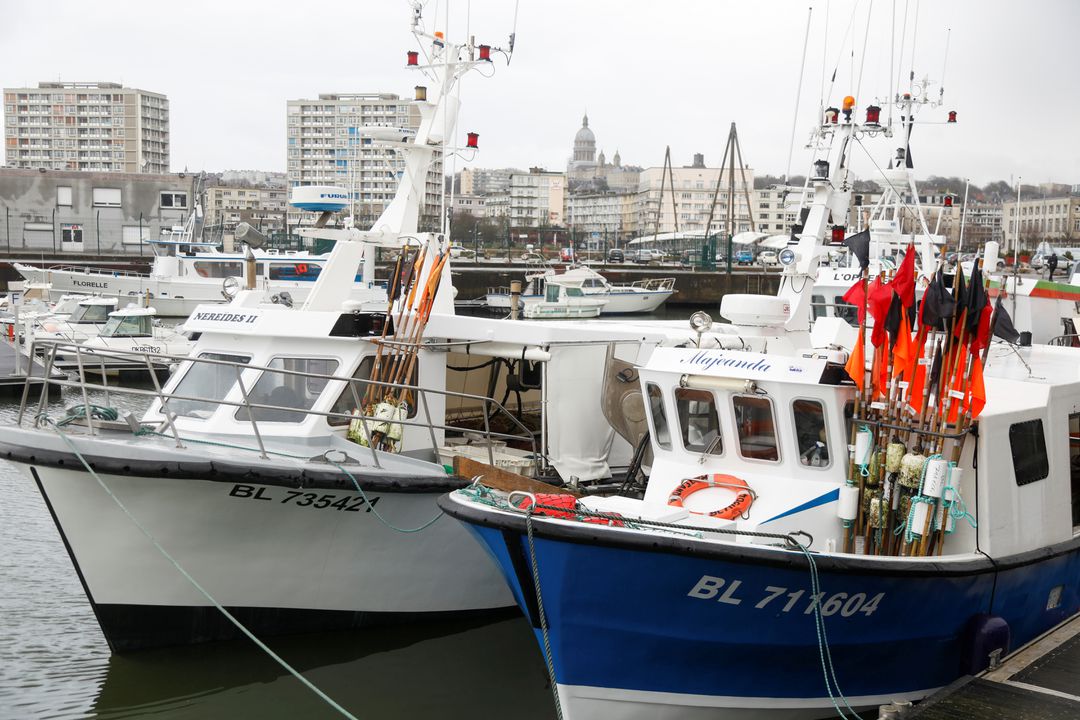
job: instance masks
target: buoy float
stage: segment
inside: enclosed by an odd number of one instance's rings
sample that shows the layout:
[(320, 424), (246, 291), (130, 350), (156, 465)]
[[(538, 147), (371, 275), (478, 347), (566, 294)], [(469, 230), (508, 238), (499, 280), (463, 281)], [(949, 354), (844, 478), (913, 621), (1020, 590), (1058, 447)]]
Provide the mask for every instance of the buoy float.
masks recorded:
[(690, 510), (691, 513), (724, 519), (733, 520), (742, 516), (749, 512), (755, 497), (754, 493), (745, 480), (726, 474), (712, 474), (698, 476), (684, 480), (674, 489), (668, 500), (668, 505), (675, 507), (684, 507), (683, 503), (687, 497), (701, 490), (714, 487), (730, 489), (736, 492), (736, 497), (728, 506), (705, 513)]

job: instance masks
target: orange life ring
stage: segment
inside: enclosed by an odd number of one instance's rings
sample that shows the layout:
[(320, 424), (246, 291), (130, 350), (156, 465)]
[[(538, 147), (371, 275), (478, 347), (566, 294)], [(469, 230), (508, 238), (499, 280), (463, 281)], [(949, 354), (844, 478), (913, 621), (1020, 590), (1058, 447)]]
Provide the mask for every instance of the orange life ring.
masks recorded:
[(308, 271), (308, 267), (307, 264), (302, 263), (295, 265), (295, 272), (299, 275), (306, 275)]
[(701, 514), (722, 519), (733, 520), (746, 514), (750, 509), (755, 498), (755, 493), (743, 479), (728, 474), (712, 474), (698, 476), (683, 480), (672, 492), (668, 500), (668, 506), (683, 507), (684, 499), (701, 490), (713, 487), (722, 487), (736, 491), (736, 497), (728, 506), (706, 513), (688, 511), (697, 514)]

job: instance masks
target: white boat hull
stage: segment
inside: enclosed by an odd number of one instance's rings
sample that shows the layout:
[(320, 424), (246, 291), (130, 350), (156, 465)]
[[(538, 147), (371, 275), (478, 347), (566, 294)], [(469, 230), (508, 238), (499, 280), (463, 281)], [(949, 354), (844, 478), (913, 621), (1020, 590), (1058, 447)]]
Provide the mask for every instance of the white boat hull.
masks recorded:
[[(593, 299), (601, 299), (607, 301), (601, 310), (600, 315), (647, 313), (655, 311), (674, 293), (670, 290), (659, 291), (604, 293), (585, 293), (586, 297)], [(510, 298), (509, 294), (491, 293), (486, 296), (486, 303), (489, 308), (508, 311), (510, 307)], [(544, 295), (522, 295), (521, 302), (523, 307), (544, 301)]]
[[(384, 526), (357, 492), (314, 490), (309, 494), (281, 486), (104, 474), (102, 479), (141, 525), (218, 603), (240, 615), (253, 630), (271, 633), (361, 625), (388, 619), (509, 607), (514, 602), (495, 566), (460, 524), (443, 517), (421, 533), (404, 534)], [(212, 604), (150, 541), (95, 480), (83, 472), (39, 465), (23, 466), (44, 496), (111, 646), (118, 650), (229, 637), (236, 634)], [(376, 509), (398, 528), (415, 528), (438, 514), (434, 492), (368, 494)]]

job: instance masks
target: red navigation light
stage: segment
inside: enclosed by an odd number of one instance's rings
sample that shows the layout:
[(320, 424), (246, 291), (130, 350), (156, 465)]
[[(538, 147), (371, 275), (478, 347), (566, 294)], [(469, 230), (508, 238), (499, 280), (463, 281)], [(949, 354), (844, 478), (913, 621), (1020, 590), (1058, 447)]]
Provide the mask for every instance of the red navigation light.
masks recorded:
[(418, 66), (419, 62), (419, 53), (416, 51), (407, 51), (407, 66)]
[(957, 111), (948, 111), (948, 118), (947, 123), (957, 123)]
[(846, 230), (845, 226), (833, 225), (831, 232), (831, 240), (832, 244), (841, 244), (845, 241)]
[(466, 147), (470, 149), (478, 149), (478, 133), (472, 132), (467, 132), (467, 140)]
[(871, 105), (866, 108), (866, 125), (880, 125), (880, 116), (881, 108), (875, 105)]
[(490, 55), (491, 47), (488, 45), (482, 45), (484, 44), (478, 46), (479, 52), (479, 59), (483, 61), (490, 61), (491, 59)]
[(953, 197), (950, 195), (946, 195), (944, 198), (944, 207), (952, 207), (953, 205)]

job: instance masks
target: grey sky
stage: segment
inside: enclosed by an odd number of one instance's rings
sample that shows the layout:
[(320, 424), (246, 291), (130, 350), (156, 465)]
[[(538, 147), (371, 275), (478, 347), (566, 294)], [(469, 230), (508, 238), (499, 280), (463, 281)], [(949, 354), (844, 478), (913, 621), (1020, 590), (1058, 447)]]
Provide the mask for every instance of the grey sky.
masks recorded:
[[(784, 0), (703, 1), (521, 0), (517, 24), (517, 49), (510, 67), (498, 63), (494, 78), (466, 77), (459, 135), (470, 129), (481, 134), (481, 153), (473, 165), (563, 168), (586, 107), (600, 148), (630, 164), (659, 165), (669, 143), (676, 164), (689, 164), (693, 152), (704, 152), (708, 164), (718, 164), (730, 122), (737, 122), (744, 158), (758, 172), (785, 172), (808, 3)], [(109, 80), (168, 94), (171, 108), (172, 170), (285, 169), (285, 101), (330, 92), (386, 91), (408, 96), (420, 77), (404, 70), (404, 56), (412, 43), (405, 0), (308, 3), (187, 0), (181, 3), (52, 0), (46, 4), (0, 0), (0, 80), (5, 88), (57, 79), (73, 81)], [(1025, 182), (1080, 182), (1080, 145), (1075, 128), (1080, 109), (1074, 47), (1080, 23), (1080, 3), (1072, 0), (920, 0), (915, 73), (940, 80), (947, 28), (952, 28), (943, 107), (923, 117), (944, 120), (945, 110), (958, 110), (959, 124), (917, 128), (913, 148), (918, 174), (961, 175), (980, 183), (1022, 174)], [(847, 44), (841, 45), (856, 0), (815, 1), (792, 173), (805, 173), (808, 155), (800, 147), (816, 114), (821, 87), (826, 9), (828, 13), (828, 73), (840, 58), (837, 82), (826, 102), (836, 104), (855, 87), (870, 0), (860, 1)], [(514, 0), (470, 0), (451, 2), (450, 35), (464, 34), (467, 24), (479, 41), (504, 46), (513, 23)], [(859, 106), (889, 93), (891, 0), (874, 0)], [(917, 0), (895, 0), (898, 38), (905, 6), (909, 8), (904, 74), (911, 65), (911, 40)], [(429, 28), (436, 8), (442, 28), (446, 1), (427, 3)], [(891, 143), (872, 144), (877, 163), (886, 161)], [(856, 160), (862, 177), (873, 175), (865, 156)]]

